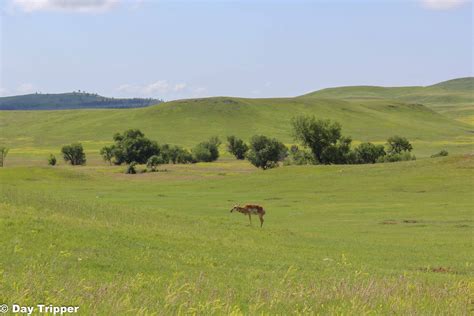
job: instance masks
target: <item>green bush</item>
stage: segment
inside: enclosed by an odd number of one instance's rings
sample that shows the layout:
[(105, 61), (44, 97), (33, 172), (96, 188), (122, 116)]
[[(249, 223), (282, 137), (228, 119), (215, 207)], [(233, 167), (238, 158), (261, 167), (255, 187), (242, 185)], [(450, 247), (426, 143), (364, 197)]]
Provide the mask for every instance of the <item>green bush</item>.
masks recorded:
[(112, 164), (112, 160), (114, 157), (115, 149), (115, 145), (111, 145), (113, 146), (107, 146), (103, 147), (100, 151), (100, 154), (105, 162), (107, 162), (110, 164)]
[(324, 164), (345, 164), (356, 163), (356, 154), (351, 151), (351, 145), (352, 139), (349, 137), (343, 137), (341, 134), (341, 125), (337, 122), (333, 122), (329, 120), (317, 120), (315, 116), (300, 116), (293, 118), (292, 123), (294, 139), (300, 142), (306, 147), (310, 148), (316, 162)]
[(212, 137), (207, 141), (201, 143), (194, 147), (192, 151), (193, 159), (196, 162), (211, 162), (217, 160), (219, 156), (219, 152), (218, 149), (221, 143), (217, 137)]
[(9, 149), (7, 147), (1, 146), (0, 147), (0, 167), (3, 167), (4, 166), (4, 162), (8, 153)]
[(390, 155), (400, 154), (403, 152), (410, 152), (413, 148), (409, 141), (404, 137), (397, 136), (393, 136), (387, 139), (387, 154)]
[(234, 136), (228, 136), (227, 139), (228, 143), (227, 146), (228, 152), (234, 155), (237, 159), (241, 160), (245, 158), (245, 154), (246, 154), (249, 148), (248, 148), (247, 144), (244, 143), (242, 139), (237, 138)]
[(365, 142), (358, 145), (354, 150), (356, 163), (363, 164), (376, 163), (379, 158), (386, 155), (383, 145), (376, 145), (369, 142)]
[(284, 163), (288, 165), (298, 165), (315, 164), (317, 163), (314, 158), (314, 157), (311, 153), (301, 149), (296, 145), (292, 145), (290, 148), (288, 157), (285, 159)]
[[(144, 164), (151, 156), (160, 154), (160, 147), (156, 142), (149, 139), (138, 129), (131, 129), (126, 131), (122, 134), (118, 133), (114, 135), (115, 146), (101, 148), (101, 154), (106, 162), (111, 154), (115, 164), (119, 165), (123, 163), (131, 164), (133, 162)], [(109, 161), (111, 161), (111, 157)]]
[(52, 166), (55, 166), (57, 162), (57, 161), (56, 157), (52, 154), (51, 153), (48, 159), (48, 164)]
[(74, 144), (63, 146), (61, 150), (64, 160), (71, 163), (71, 165), (84, 165), (86, 162), (86, 158), (85, 154), (83, 150), (82, 144), (78, 143), (72, 143)]
[(154, 173), (159, 165), (167, 163), (164, 158), (160, 155), (161, 156), (156, 155), (152, 155), (147, 161), (147, 170), (153, 171)]
[(192, 154), (187, 150), (181, 147), (177, 146), (171, 146), (167, 144), (164, 144), (166, 145), (161, 146), (161, 155), (166, 163), (181, 164), (192, 163), (193, 161)]
[(431, 155), (431, 158), (441, 157), (446, 156), (448, 156), (449, 152), (448, 154), (448, 151), (444, 150), (441, 150), (441, 151), (435, 154)]
[(340, 137), (335, 144), (327, 145), (322, 151), (320, 158), (320, 162), (324, 164), (346, 164), (355, 163), (355, 158), (353, 153), (352, 153), (350, 148), (352, 140), (350, 137)]
[(137, 173), (136, 170), (135, 166), (138, 164), (135, 162), (131, 162), (127, 167), (125, 173), (128, 174), (135, 174)]
[(256, 135), (251, 138), (250, 144), (250, 149), (247, 155), (247, 159), (255, 166), (264, 170), (276, 167), (278, 166), (278, 162), (283, 160), (286, 158), (288, 150), (284, 144), (275, 139), (271, 139), (261, 135)]
[(386, 155), (381, 157), (376, 161), (379, 162), (392, 162), (405, 161), (416, 160), (416, 157), (408, 152), (403, 152), (398, 154)]

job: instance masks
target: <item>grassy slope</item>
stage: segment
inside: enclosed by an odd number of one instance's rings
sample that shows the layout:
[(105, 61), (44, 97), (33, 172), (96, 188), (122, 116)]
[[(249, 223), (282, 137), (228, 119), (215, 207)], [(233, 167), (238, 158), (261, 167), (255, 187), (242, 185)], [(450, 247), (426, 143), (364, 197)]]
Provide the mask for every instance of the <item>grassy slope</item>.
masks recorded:
[(373, 86), (360, 86), (333, 88), (325, 89), (302, 96), (304, 98), (319, 97), (352, 100), (356, 99), (359, 100), (390, 99), (413, 103), (421, 103), (429, 106), (439, 112), (463, 122), (474, 124), (474, 77), (466, 77), (442, 82), (431, 86), (423, 87), (394, 87), (390, 88)]
[[(127, 176), (117, 167), (21, 167), (0, 169), (0, 245), (3, 254), (0, 258), (0, 292), (4, 301), (31, 304), (39, 302), (80, 305), (83, 312), (106, 314), (174, 313), (178, 312), (228, 314), (232, 312), (287, 314), (291, 313), (354, 314), (467, 314), (470, 307), (468, 280), (472, 278), (472, 185), (474, 161), (472, 155), (390, 164), (351, 166), (284, 167), (268, 171), (257, 171), (245, 162), (228, 161), (188, 166), (167, 166), (168, 172)], [(227, 211), (236, 202), (262, 203), (268, 211), (264, 228), (250, 227), (246, 218), (240, 214), (231, 214)]]
[(0, 111), (1, 143), (10, 147), (12, 156), (41, 155), (42, 159), (50, 152), (57, 152), (61, 145), (75, 141), (81, 141), (87, 150), (96, 153), (99, 148), (111, 142), (112, 134), (131, 128), (140, 128), (146, 135), (161, 142), (173, 143), (190, 147), (212, 135), (217, 135), (224, 139), (228, 135), (233, 134), (246, 139), (257, 133), (276, 137), (287, 143), (292, 143), (290, 119), (297, 114), (313, 114), (320, 118), (327, 118), (339, 121), (343, 126), (343, 134), (352, 136), (356, 141), (369, 141), (384, 142), (387, 137), (396, 134), (404, 135), (415, 143), (415, 154), (425, 156), (446, 147), (452, 152), (466, 152), (471, 144), (471, 140), (468, 126), (445, 117), (423, 106), (406, 104), (398, 101), (375, 100), (377, 101), (339, 100), (314, 98), (256, 99), (224, 98), (214, 98), (175, 101), (144, 109), (112, 110), (33, 111)]

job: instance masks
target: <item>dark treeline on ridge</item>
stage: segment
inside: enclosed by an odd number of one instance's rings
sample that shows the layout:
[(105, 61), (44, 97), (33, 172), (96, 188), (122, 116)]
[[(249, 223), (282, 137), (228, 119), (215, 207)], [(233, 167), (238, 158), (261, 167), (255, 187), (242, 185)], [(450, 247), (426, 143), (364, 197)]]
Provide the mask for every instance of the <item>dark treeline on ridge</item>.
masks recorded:
[(163, 102), (164, 100), (148, 98), (112, 98), (104, 97), (94, 93), (88, 93), (81, 91), (77, 92), (56, 94), (47, 94), (37, 93), (24, 95), (4, 97), (0, 97), (0, 110), (52, 110), (75, 109), (98, 108), (136, 108), (149, 106)]

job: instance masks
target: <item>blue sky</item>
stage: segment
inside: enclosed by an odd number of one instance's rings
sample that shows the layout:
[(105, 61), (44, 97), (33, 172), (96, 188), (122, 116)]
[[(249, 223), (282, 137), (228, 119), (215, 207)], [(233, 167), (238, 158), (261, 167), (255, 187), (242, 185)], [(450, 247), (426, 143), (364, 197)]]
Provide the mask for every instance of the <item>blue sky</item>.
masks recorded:
[(345, 85), (427, 85), (454, 78), (473, 75), (472, 1), (463, 0), (361, 1), (211, 1), (93, 0), (3, 0), (1, 4), (0, 95), (12, 95), (36, 92), (50, 93), (83, 90), (108, 96), (125, 97), (151, 97), (171, 99), (222, 95), (252, 97), (294, 96), (322, 88)]

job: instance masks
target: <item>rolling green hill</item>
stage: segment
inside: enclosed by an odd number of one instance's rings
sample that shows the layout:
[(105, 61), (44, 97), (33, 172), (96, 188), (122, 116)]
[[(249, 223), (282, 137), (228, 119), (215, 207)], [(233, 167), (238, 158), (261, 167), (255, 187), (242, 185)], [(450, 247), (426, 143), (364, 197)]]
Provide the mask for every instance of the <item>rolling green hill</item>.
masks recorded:
[(144, 107), (162, 102), (161, 100), (153, 99), (134, 98), (130, 99), (109, 98), (94, 94), (82, 92), (71, 92), (73, 93), (49, 94), (41, 94), (39, 93), (24, 95), (4, 97), (0, 97), (0, 110), (55, 110), (72, 109), (95, 108), (129, 108)]
[(436, 111), (464, 122), (474, 124), (474, 77), (463, 78), (455, 79), (424, 87), (388, 87), (366, 86), (354, 86), (324, 89), (301, 96), (301, 98), (326, 98), (350, 100), (395, 100), (412, 103), (420, 103), (431, 107)]
[(367, 141), (384, 142), (387, 137), (396, 134), (404, 135), (415, 143), (415, 154), (428, 155), (447, 146), (458, 152), (467, 152), (466, 146), (471, 146), (469, 126), (445, 117), (422, 105), (405, 103), (398, 101), (372, 100), (368, 101), (323, 99), (316, 98), (258, 99), (224, 98), (216, 98), (181, 100), (139, 109), (101, 110), (31, 111), (0, 111), (1, 143), (11, 148), (11, 154), (35, 152), (44, 154), (58, 150), (61, 145), (77, 141), (82, 142), (87, 150), (96, 152), (101, 147), (112, 142), (112, 134), (131, 128), (139, 128), (147, 135), (161, 143), (171, 143), (190, 147), (214, 134), (224, 139), (228, 135), (234, 134), (248, 140), (253, 134), (263, 134), (278, 138), (288, 144), (293, 142), (291, 135), (291, 118), (298, 114), (313, 114), (320, 118), (336, 120), (342, 124), (344, 134), (352, 136), (356, 141)]

